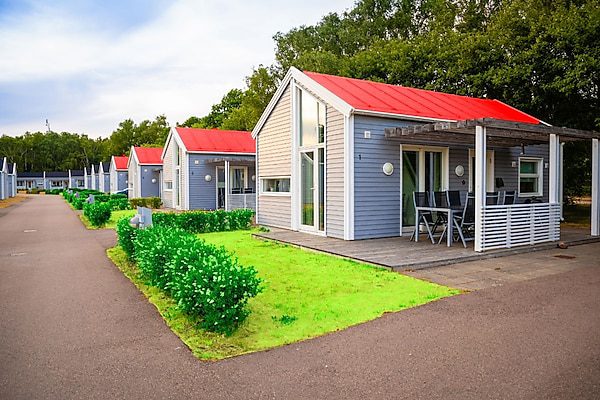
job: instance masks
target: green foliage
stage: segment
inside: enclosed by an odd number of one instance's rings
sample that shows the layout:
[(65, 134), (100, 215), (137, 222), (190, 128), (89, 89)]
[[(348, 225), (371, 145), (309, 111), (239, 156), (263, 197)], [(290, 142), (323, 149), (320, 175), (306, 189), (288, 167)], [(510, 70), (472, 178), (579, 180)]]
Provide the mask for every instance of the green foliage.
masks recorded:
[(181, 229), (193, 233), (203, 233), (236, 230), (249, 229), (252, 222), (254, 212), (249, 209), (237, 209), (230, 211), (219, 210), (215, 211), (193, 211), (178, 213), (157, 213), (153, 214), (153, 224), (161, 226)]
[[(220, 333), (231, 334), (247, 316), (249, 312), (246, 308), (247, 300), (259, 293), (261, 280), (257, 277), (255, 268), (240, 266), (235, 258), (224, 249), (203, 242), (190, 233), (170, 227), (156, 226), (133, 233), (127, 221), (123, 219), (117, 225), (117, 232), (119, 236), (119, 242), (129, 257), (133, 256), (141, 272), (151, 285), (157, 286), (171, 295), (182, 310), (190, 315), (202, 318), (200, 324), (206, 330)], [(133, 252), (131, 247), (133, 241)]]
[(92, 225), (97, 227), (102, 226), (110, 219), (111, 213), (111, 205), (106, 202), (95, 202), (90, 204), (86, 203), (83, 207), (83, 213), (85, 217), (89, 220)]
[(134, 260), (135, 252), (135, 242), (136, 236), (139, 230), (130, 226), (129, 221), (131, 219), (126, 217), (121, 219), (117, 222), (116, 229), (118, 240), (118, 244), (123, 250), (127, 256), (129, 260)]
[(112, 155), (127, 154), (132, 146), (163, 146), (168, 135), (169, 130), (169, 126), (164, 115), (156, 116), (155, 121), (145, 120), (137, 124), (133, 120), (128, 119), (120, 123), (118, 128), (111, 134), (110, 140), (108, 146), (109, 153)]
[(161, 198), (157, 197), (150, 197), (146, 198), (135, 198), (129, 199), (129, 202), (132, 208), (141, 207), (145, 207), (149, 208), (156, 209), (160, 208), (162, 206), (162, 202)]
[(188, 118), (181, 126), (197, 128), (220, 128), (223, 124), (224, 120), (228, 118), (232, 111), (240, 107), (242, 103), (243, 93), (240, 89), (232, 89), (222, 98), (221, 102), (212, 106), (209, 114), (201, 118), (193, 117)]
[(126, 198), (117, 198), (113, 197), (107, 202), (110, 204), (111, 210), (115, 211), (120, 210), (126, 210), (131, 209), (130, 201)]
[(59, 195), (63, 193), (63, 189), (51, 189), (46, 191), (46, 194), (53, 195)]

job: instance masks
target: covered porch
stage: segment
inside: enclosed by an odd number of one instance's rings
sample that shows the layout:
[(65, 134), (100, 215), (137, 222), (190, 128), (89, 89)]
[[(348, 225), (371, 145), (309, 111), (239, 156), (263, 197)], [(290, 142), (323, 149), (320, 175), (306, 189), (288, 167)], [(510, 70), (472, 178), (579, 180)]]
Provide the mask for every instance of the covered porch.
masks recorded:
[[(519, 246), (535, 246), (561, 239), (562, 173), (561, 143), (576, 140), (592, 140), (592, 196), (590, 237), (600, 237), (600, 174), (599, 170), (600, 150), (598, 144), (600, 134), (596, 132), (483, 118), (475, 120), (452, 122), (441, 122), (428, 124), (385, 128), (386, 138), (410, 141), (418, 141), (446, 146), (451, 145), (458, 146), (473, 147), (473, 168), (469, 168), (469, 174), (473, 171), (471, 191), (474, 199), (474, 234), (473, 249), (477, 252), (510, 249)], [(489, 164), (488, 155), (488, 148), (521, 148), (523, 154), (525, 146), (547, 144), (549, 149), (547, 162), (541, 161), (537, 168), (533, 163), (530, 167), (549, 171), (547, 178), (548, 185), (539, 198), (524, 204), (490, 204), (486, 200), (492, 178), (488, 173), (495, 166)], [(520, 192), (523, 185), (529, 184), (528, 178), (519, 165), (519, 177), (516, 190)], [(531, 180), (542, 179), (542, 174), (532, 174)], [(409, 207), (404, 199), (405, 208)], [(527, 178), (521, 180), (521, 174)]]
[(246, 208), (256, 210), (255, 162), (253, 157), (240, 157), (218, 157), (210, 159), (205, 162), (209, 165), (214, 166), (215, 170), (216, 200), (216, 209), (230, 210)]

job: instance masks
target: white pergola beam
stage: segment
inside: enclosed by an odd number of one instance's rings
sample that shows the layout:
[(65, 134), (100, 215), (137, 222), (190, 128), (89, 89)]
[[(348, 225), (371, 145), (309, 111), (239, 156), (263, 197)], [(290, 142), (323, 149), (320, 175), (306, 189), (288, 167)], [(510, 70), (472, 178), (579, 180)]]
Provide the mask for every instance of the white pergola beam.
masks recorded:
[(592, 139), (592, 194), (591, 217), (591, 236), (600, 236), (600, 160), (600, 148), (598, 139)]
[(475, 131), (475, 184), (474, 188), (475, 202), (475, 237), (474, 250), (478, 252), (483, 251), (482, 245), (483, 235), (483, 207), (485, 206), (486, 198), (486, 127), (477, 125)]
[(559, 203), (560, 201), (560, 153), (560, 145), (559, 136), (556, 134), (550, 134), (549, 137), (549, 203)]

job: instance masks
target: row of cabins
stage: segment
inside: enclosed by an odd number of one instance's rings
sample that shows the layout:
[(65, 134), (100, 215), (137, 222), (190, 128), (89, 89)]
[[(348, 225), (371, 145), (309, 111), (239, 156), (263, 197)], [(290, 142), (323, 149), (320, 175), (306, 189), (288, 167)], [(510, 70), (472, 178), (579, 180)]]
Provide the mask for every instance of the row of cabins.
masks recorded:
[(108, 193), (113, 193), (127, 189), (127, 163), (128, 157), (124, 156), (113, 156), (110, 162), (100, 163), (86, 167), (82, 170), (54, 171), (30, 172), (21, 172), (15, 180), (17, 190), (30, 190), (34, 189), (41, 190), (64, 189), (70, 188), (89, 189), (97, 190)]
[[(497, 100), (475, 98), (303, 71), (291, 68), (251, 133), (176, 127), (172, 128), (163, 149), (132, 148), (128, 166), (130, 196), (136, 197), (160, 196), (166, 207), (180, 210), (254, 208), (258, 224), (346, 240), (369, 239), (402, 236), (415, 229), (414, 192), (460, 191), (463, 200), (469, 192), (475, 200), (475, 251), (558, 239), (562, 207), (562, 146), (566, 141), (593, 139), (592, 235), (600, 235), (599, 133), (555, 127)], [(515, 192), (515, 204), (489, 204), (486, 196), (503, 191)]]

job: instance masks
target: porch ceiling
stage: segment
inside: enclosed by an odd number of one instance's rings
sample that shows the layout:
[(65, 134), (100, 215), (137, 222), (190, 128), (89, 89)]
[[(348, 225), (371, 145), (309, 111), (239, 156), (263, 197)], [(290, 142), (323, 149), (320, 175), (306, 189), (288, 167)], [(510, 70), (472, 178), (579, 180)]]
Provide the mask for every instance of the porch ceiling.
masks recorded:
[(254, 165), (254, 160), (251, 158), (228, 157), (227, 157), (217, 157), (219, 158), (215, 158), (206, 160), (206, 163), (211, 164), (222, 164), (226, 161), (229, 161), (231, 163), (238, 165)]
[(505, 147), (514, 147), (522, 144), (526, 145), (548, 143), (550, 134), (557, 134), (562, 142), (581, 140), (600, 139), (600, 133), (593, 131), (587, 131), (561, 127), (513, 122), (488, 118), (452, 122), (441, 122), (403, 127), (393, 127), (384, 129), (386, 138), (406, 138), (410, 137), (424, 140), (429, 142), (467, 144), (475, 144), (475, 126), (486, 126), (487, 141), (490, 146)]

